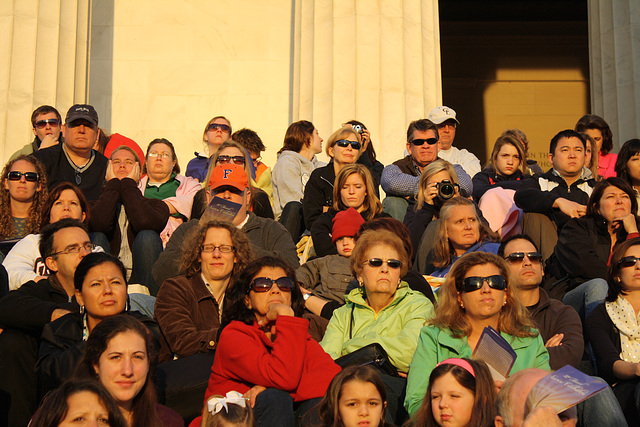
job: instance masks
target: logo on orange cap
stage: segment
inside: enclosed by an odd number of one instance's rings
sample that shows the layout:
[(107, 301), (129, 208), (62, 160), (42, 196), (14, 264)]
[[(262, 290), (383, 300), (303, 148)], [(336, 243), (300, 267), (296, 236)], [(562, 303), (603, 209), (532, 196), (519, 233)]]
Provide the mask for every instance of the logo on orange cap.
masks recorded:
[(231, 186), (242, 191), (249, 187), (248, 177), (243, 166), (234, 164), (221, 164), (214, 168), (209, 181), (209, 189), (215, 189), (224, 186)]

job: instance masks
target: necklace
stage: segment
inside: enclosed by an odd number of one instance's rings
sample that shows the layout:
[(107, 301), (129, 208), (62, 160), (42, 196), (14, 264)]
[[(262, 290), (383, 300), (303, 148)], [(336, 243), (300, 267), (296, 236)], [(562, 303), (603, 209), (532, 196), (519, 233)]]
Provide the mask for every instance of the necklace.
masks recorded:
[(76, 175), (75, 178), (76, 185), (80, 185), (82, 181), (80, 174), (86, 171), (90, 167), (93, 162), (95, 158), (95, 152), (92, 148), (91, 152), (91, 156), (89, 160), (85, 165), (81, 167), (76, 164), (70, 157), (67, 152), (65, 147), (63, 145), (63, 151), (69, 163), (74, 169)]

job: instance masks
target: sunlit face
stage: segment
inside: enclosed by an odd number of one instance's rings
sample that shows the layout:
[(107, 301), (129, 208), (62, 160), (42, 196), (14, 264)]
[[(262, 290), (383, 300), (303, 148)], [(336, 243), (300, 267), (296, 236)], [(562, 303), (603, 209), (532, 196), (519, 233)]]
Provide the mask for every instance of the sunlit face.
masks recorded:
[(81, 391), (70, 395), (67, 399), (67, 405), (68, 409), (64, 418), (58, 425), (60, 427), (72, 427), (109, 426), (109, 416), (107, 408), (97, 395), (90, 391)]
[(314, 128), (313, 133), (311, 137), (310, 144), (311, 151), (315, 154), (321, 153), (322, 151), (322, 144), (323, 140), (319, 135), (319, 134), (318, 130)]
[(590, 168), (592, 165), (592, 148), (591, 150), (592, 145), (588, 140), (587, 143), (585, 147), (585, 167)]
[[(42, 142), (47, 135), (52, 135), (59, 136), (61, 129), (61, 124), (57, 124), (47, 123), (44, 128), (39, 128), (36, 126), (33, 130), (34, 133)], [(36, 124), (38, 121), (45, 120), (58, 119), (57, 115), (53, 112), (48, 113), (40, 114), (36, 115)]]
[[(212, 154), (216, 152), (222, 143), (223, 143), (230, 139), (230, 132), (226, 130), (221, 129), (211, 129), (206, 132), (205, 138), (210, 147), (210, 153)], [(216, 118), (211, 124), (220, 124), (230, 126), (229, 122), (222, 118)]]
[[(409, 143), (407, 143), (406, 147), (412, 158), (415, 163), (422, 168), (423, 167), (436, 160), (438, 156), (438, 143), (431, 145), (425, 142), (424, 144), (419, 146)], [(417, 139), (423, 139), (436, 138), (436, 133), (430, 129), (426, 131), (414, 130), (412, 140)]]
[(567, 176), (571, 177), (580, 175), (585, 164), (585, 146), (579, 138), (575, 137), (569, 138), (562, 138), (559, 140), (554, 153), (549, 155), (549, 159), (556, 171), (562, 176)]
[[(627, 267), (622, 267), (619, 272), (619, 277), (624, 289), (627, 291), (635, 291), (640, 290), (640, 263), (636, 262), (633, 266)], [(629, 256), (633, 256), (640, 259), (640, 245), (634, 245), (627, 250), (624, 255), (625, 257)]]
[(598, 212), (610, 225), (616, 220), (623, 218), (631, 213), (631, 201), (629, 196), (625, 191), (615, 186), (611, 185), (605, 189), (599, 202), (598, 208)]
[(134, 167), (137, 162), (135, 157), (132, 153), (125, 149), (122, 149), (117, 151), (111, 155), (111, 162), (113, 170), (114, 175), (119, 179), (127, 177), (132, 171)]
[[(149, 152), (146, 158), (146, 167), (150, 182), (161, 183), (168, 181), (170, 177), (176, 162), (171, 149), (167, 144), (161, 143), (156, 143), (149, 148)], [(157, 154), (157, 158), (153, 156)]]
[[(479, 320), (497, 319), (501, 310), (507, 299), (506, 290), (497, 290), (490, 287), (485, 280), (481, 289), (470, 292), (461, 291), (458, 295), (458, 300), (464, 307), (465, 313), (467, 317)], [(494, 275), (501, 275), (500, 269), (496, 265), (489, 263), (490, 264), (477, 265), (470, 268), (465, 275), (464, 278), (476, 276), (482, 277), (486, 277)]]
[[(377, 294), (382, 294), (386, 296), (390, 299), (394, 296), (400, 282), (400, 268), (390, 268), (387, 262), (383, 262), (381, 266), (377, 267), (372, 266), (367, 263), (364, 264), (358, 280), (364, 284), (367, 297)], [(368, 249), (365, 254), (364, 261), (376, 258), (386, 261), (393, 259), (400, 260), (399, 254), (394, 248), (384, 243), (380, 243), (373, 246)]]
[(601, 150), (603, 142), (603, 138), (602, 133), (599, 129), (587, 129), (583, 132), (593, 138), (597, 148), (597, 149), (598, 154)]
[[(253, 311), (257, 321), (265, 319), (267, 313), (272, 305), (277, 304), (284, 304), (290, 306), (292, 301), (291, 296), (291, 292), (283, 291), (274, 283), (269, 291), (263, 292), (257, 292), (250, 290), (249, 294), (245, 298), (245, 304)], [(279, 267), (263, 267), (251, 280), (260, 277), (265, 277), (274, 280), (278, 279), (282, 277), (286, 277), (285, 271)]]
[(457, 255), (461, 255), (472, 246), (478, 242), (480, 238), (480, 227), (474, 206), (468, 205), (461, 205), (452, 207), (446, 223), (446, 229), (448, 238), (454, 249)]
[(50, 223), (53, 223), (65, 218), (71, 218), (84, 221), (86, 214), (82, 211), (82, 207), (79, 199), (75, 191), (69, 189), (61, 191), (60, 195), (53, 204), (50, 213)]
[(62, 127), (63, 131), (65, 148), (75, 152), (87, 152), (91, 150), (96, 142), (98, 134), (98, 127), (87, 120), (83, 119), (76, 119), (69, 123), (67, 123)]
[(91, 268), (87, 273), (83, 282), (81, 291), (76, 290), (76, 299), (81, 306), (85, 306), (85, 310), (89, 319), (98, 322), (106, 318), (123, 312), (125, 308), (127, 297), (127, 285), (120, 269), (114, 264), (110, 262), (105, 262)]
[[(350, 143), (347, 147), (340, 147), (337, 143), (328, 148), (329, 155), (333, 158), (334, 162), (341, 165), (352, 164), (356, 162), (360, 155), (362, 149), (358, 150), (354, 149)], [(344, 139), (353, 142), (358, 143), (356, 135), (350, 132), (345, 136), (338, 139), (340, 140)]]
[(336, 240), (336, 247), (339, 255), (346, 257), (350, 257), (355, 246), (355, 239), (351, 236), (346, 236)]
[[(224, 155), (232, 157), (241, 157), (245, 158), (245, 165), (246, 163), (246, 156), (244, 152), (236, 147), (230, 146), (222, 149), (217, 152), (218, 156)], [(216, 164), (216, 165), (220, 164), (220, 163), (219, 159)], [(244, 163), (242, 166), (245, 167)]]
[(438, 127), (440, 149), (445, 150), (449, 150), (451, 147), (455, 138), (456, 132), (456, 122), (453, 120), (447, 120), (436, 127)]
[(365, 210), (363, 205), (367, 194), (366, 185), (362, 177), (359, 173), (353, 173), (348, 176), (340, 190), (340, 194), (342, 202), (347, 208), (352, 207), (359, 211)]
[(340, 393), (340, 397), (338, 403), (338, 411), (340, 420), (345, 427), (356, 427), (367, 426), (374, 427), (379, 426), (384, 415), (384, 410), (386, 403), (382, 401), (381, 395), (376, 387), (373, 383), (366, 381), (352, 380), (343, 384)]
[(521, 160), (520, 155), (517, 149), (513, 145), (509, 144), (504, 144), (500, 149), (495, 160), (496, 171), (501, 175), (505, 176), (509, 176), (516, 172), (520, 166)]
[[(519, 289), (526, 290), (535, 289), (541, 284), (544, 273), (541, 261), (533, 261), (526, 255), (522, 261), (513, 263), (507, 262), (511, 274), (515, 281), (514, 283)], [(515, 252), (530, 253), (538, 251), (532, 243), (524, 239), (516, 239), (509, 242), (504, 248), (504, 253), (505, 257)]]
[[(51, 271), (55, 271), (57, 276), (72, 281), (77, 267), (83, 258), (91, 252), (85, 249), (85, 245), (91, 243), (88, 235), (82, 228), (76, 227), (66, 227), (54, 233), (53, 244), (53, 251), (56, 255), (48, 257), (45, 261), (48, 267)], [(73, 253), (62, 252), (70, 248), (78, 248), (80, 251)]]
[[(203, 275), (208, 282), (210, 282), (228, 279), (231, 275), (237, 259), (234, 251), (227, 253), (222, 253), (219, 248), (211, 252), (207, 252), (201, 251), (200, 257), (201, 269)], [(209, 228), (206, 233), (203, 246), (213, 245), (214, 247), (225, 246), (233, 246), (233, 242), (229, 230), (222, 228)]]
[(435, 380), (431, 389), (431, 404), (433, 416), (436, 422), (439, 426), (456, 427), (464, 427), (468, 425), (471, 419), (472, 412), (475, 399), (474, 393), (459, 383), (450, 371)]
[(632, 181), (634, 185), (638, 185), (640, 182), (640, 153), (638, 153), (629, 158), (626, 165), (627, 172)]
[(94, 368), (101, 383), (114, 398), (119, 406), (129, 410), (134, 399), (142, 389), (146, 381), (149, 368), (149, 362), (145, 339), (137, 333), (132, 331), (125, 331), (117, 334), (110, 340), (105, 351), (101, 355), (97, 364)]
[(17, 201), (15, 202), (28, 203), (32, 202), (37, 191), (41, 190), (41, 185), (39, 180), (34, 182), (27, 181), (24, 175), (25, 172), (32, 172), (37, 173), (35, 166), (30, 162), (26, 160), (18, 160), (12, 165), (9, 172), (22, 172), (23, 174), (18, 181), (14, 181), (7, 178), (4, 179), (4, 183), (5, 189), (9, 191), (10, 199)]

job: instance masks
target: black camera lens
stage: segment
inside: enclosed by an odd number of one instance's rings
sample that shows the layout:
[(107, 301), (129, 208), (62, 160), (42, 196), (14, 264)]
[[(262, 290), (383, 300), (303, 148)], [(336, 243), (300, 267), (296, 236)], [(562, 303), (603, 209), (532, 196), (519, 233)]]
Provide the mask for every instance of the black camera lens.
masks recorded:
[(437, 182), (438, 195), (441, 199), (446, 200), (450, 199), (455, 196), (455, 186), (448, 180), (444, 180), (438, 183)]

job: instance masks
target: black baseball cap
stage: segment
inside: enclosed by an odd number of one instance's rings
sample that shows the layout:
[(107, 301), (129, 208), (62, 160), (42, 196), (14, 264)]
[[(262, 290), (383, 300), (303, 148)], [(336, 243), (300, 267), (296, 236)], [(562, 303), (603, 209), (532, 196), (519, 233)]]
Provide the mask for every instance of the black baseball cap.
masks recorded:
[(84, 119), (88, 121), (97, 126), (98, 124), (98, 115), (96, 111), (92, 105), (84, 104), (76, 104), (71, 107), (68, 111), (66, 116), (65, 123), (68, 123), (78, 119)]

